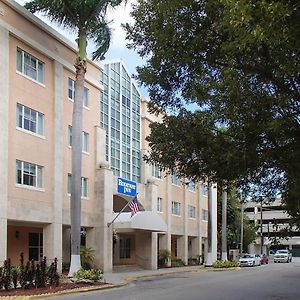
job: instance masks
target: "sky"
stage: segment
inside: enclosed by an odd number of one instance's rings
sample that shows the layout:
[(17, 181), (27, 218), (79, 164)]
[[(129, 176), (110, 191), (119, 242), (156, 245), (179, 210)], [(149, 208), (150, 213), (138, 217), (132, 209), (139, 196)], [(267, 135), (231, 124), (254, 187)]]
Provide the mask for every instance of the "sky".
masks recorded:
[[(138, 54), (134, 51), (126, 48), (125, 32), (120, 25), (127, 22), (132, 24), (133, 20), (130, 16), (131, 6), (136, 0), (128, 0), (126, 5), (122, 4), (116, 8), (109, 10), (107, 16), (108, 21), (111, 21), (110, 26), (112, 30), (112, 38), (110, 47), (108, 51), (105, 56), (107, 60), (120, 59), (124, 62), (126, 66), (128, 71), (132, 74), (136, 73), (135, 68), (144, 64), (143, 60), (138, 56)], [(40, 14), (35, 14), (40, 18), (46, 23), (62, 34), (71, 41), (74, 42), (76, 35), (69, 32), (60, 27), (58, 27), (55, 23), (51, 23), (48, 18)], [(143, 87), (139, 87), (139, 90), (143, 96), (148, 96), (147, 90)], [(29, 1), (25, 0), (14, 0), (22, 5)], [(88, 46), (88, 52), (91, 52), (93, 48), (92, 44)]]

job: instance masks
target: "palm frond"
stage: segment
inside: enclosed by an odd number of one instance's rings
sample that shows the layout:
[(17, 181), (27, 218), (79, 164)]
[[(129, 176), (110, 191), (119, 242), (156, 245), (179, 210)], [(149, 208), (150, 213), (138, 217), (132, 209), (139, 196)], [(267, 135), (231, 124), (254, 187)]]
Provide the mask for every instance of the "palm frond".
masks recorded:
[(24, 7), (32, 13), (39, 12), (43, 13), (48, 16), (50, 20), (55, 22), (64, 27), (74, 30), (78, 25), (78, 21), (76, 5), (73, 4), (78, 1), (66, 0), (33, 0), (25, 3)]
[(33, 0), (26, 3), (25, 6), (31, 13), (40, 12), (45, 14), (53, 21), (64, 27), (72, 30), (77, 29), (79, 33), (84, 31), (86, 34), (88, 39), (92, 39), (95, 43), (97, 48), (92, 54), (92, 59), (104, 59), (104, 54), (107, 52), (111, 38), (111, 32), (108, 25), (109, 25), (105, 18), (109, 6), (113, 8), (119, 5), (123, 2), (126, 4), (128, 0)]
[(89, 28), (90, 32), (88, 37), (94, 41), (96, 45), (96, 49), (92, 54), (92, 58), (93, 60), (97, 59), (102, 60), (105, 58), (105, 54), (108, 50), (111, 38), (111, 31), (106, 21), (101, 21), (97, 20), (99, 21), (92, 24), (88, 24), (92, 27)]

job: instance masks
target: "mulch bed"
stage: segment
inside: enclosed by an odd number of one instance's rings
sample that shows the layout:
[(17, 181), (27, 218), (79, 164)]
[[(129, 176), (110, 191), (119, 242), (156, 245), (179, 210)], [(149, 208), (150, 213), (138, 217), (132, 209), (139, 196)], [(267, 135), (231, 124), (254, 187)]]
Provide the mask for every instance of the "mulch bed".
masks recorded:
[(82, 288), (90, 288), (103, 286), (107, 284), (103, 282), (96, 282), (91, 284), (83, 283), (74, 283), (68, 282), (66, 283), (60, 283), (58, 287), (52, 286), (48, 286), (44, 288), (39, 288), (23, 289), (17, 288), (19, 289), (12, 289), (7, 291), (5, 290), (0, 290), (0, 297), (11, 296), (27, 296), (40, 295), (52, 293), (58, 293), (66, 291), (71, 290)]

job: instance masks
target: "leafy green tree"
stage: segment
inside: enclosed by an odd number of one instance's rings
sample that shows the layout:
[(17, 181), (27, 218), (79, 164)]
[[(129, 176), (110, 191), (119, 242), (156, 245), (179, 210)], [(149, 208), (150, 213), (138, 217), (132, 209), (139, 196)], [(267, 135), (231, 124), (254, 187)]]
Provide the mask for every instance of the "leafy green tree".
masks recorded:
[(123, 0), (34, 0), (26, 3), (25, 6), (31, 13), (39, 12), (43, 12), (53, 21), (73, 31), (76, 30), (78, 35), (76, 40), (78, 48), (78, 52), (74, 66), (76, 71), (75, 90), (75, 97), (73, 109), (72, 128), (72, 180), (71, 203), (71, 263), (69, 276), (73, 276), (80, 268), (80, 239), (81, 217), (81, 178), (82, 156), (82, 111), (85, 73), (87, 68), (87, 40), (93, 40), (97, 49), (93, 52), (92, 59), (103, 59), (105, 54), (109, 47), (110, 41), (110, 31), (106, 17), (107, 8), (118, 6)]
[[(242, 220), (241, 215), (241, 207), (240, 196), (235, 188), (231, 188), (231, 192), (228, 193), (227, 212), (227, 233), (228, 247), (232, 249), (238, 248), (238, 244), (241, 243), (241, 224)], [(243, 248), (246, 252), (248, 247), (255, 239), (257, 230), (258, 229), (256, 225), (250, 221), (248, 217), (244, 213), (243, 218)], [(221, 191), (218, 194), (218, 242), (221, 246), (222, 226), (222, 198)]]
[[(167, 167), (171, 166), (192, 177), (200, 165), (200, 171), (215, 170), (212, 175), (219, 179), (235, 178), (244, 191), (255, 197), (260, 196), (274, 198), (281, 192), (289, 214), (300, 220), (300, 207), (296, 200), (300, 192), (300, 74), (299, 46), (300, 42), (300, 9), (298, 0), (243, 1), (239, 0), (176, 0), (172, 1), (152, 0), (138, 0), (133, 10), (132, 15), (135, 21), (133, 25), (126, 24), (127, 38), (130, 42), (129, 47), (136, 49), (140, 55), (146, 59), (145, 66), (139, 67), (137, 79), (149, 89), (152, 112), (161, 109), (173, 114), (173, 117), (166, 117), (163, 124), (154, 124), (152, 128), (158, 136), (150, 135), (148, 140), (151, 147), (150, 160)], [(217, 131), (220, 126), (226, 129), (226, 137)], [(182, 113), (188, 104), (191, 111), (187, 119), (187, 112)], [(218, 166), (220, 162), (225, 166), (223, 174)], [(194, 141), (192, 146), (186, 145), (185, 140)], [(198, 128), (198, 133), (194, 129), (193, 124)], [(164, 156), (163, 149), (168, 151)]]

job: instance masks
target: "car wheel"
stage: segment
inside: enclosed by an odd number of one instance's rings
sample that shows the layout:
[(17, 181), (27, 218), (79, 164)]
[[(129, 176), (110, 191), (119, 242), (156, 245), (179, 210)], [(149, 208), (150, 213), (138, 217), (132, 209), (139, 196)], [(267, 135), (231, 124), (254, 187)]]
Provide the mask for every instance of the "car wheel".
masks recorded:
[(266, 264), (268, 264), (268, 261), (266, 261)]

